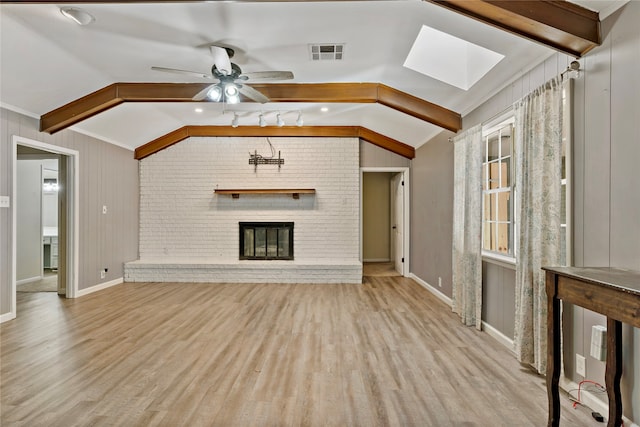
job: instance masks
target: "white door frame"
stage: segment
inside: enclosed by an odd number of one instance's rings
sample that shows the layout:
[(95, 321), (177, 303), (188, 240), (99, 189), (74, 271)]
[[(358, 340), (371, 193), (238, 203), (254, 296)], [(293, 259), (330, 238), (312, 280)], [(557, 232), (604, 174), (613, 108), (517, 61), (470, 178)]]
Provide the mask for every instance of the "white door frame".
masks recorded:
[(360, 252), (360, 262), (363, 262), (363, 174), (371, 172), (379, 172), (402, 173), (402, 178), (404, 182), (404, 195), (403, 220), (404, 224), (403, 233), (403, 254), (404, 260), (402, 272), (405, 277), (410, 274), (410, 267), (409, 263), (410, 257), (410, 185), (409, 181), (410, 175), (410, 167), (360, 167), (360, 216), (359, 220), (360, 224), (360, 244), (359, 248)]
[(67, 212), (67, 277), (66, 298), (75, 298), (78, 292), (79, 262), (79, 151), (49, 144), (19, 136), (13, 134), (12, 141), (13, 196), (12, 211), (12, 225), (11, 244), (12, 248), (11, 277), (11, 309), (5, 319), (4, 315), (2, 321), (16, 318), (16, 282), (17, 260), (17, 243), (16, 238), (17, 216), (16, 202), (17, 190), (17, 159), (18, 145), (26, 146), (46, 151), (51, 153), (64, 155), (72, 159), (68, 173), (68, 181), (67, 195), (68, 199)]

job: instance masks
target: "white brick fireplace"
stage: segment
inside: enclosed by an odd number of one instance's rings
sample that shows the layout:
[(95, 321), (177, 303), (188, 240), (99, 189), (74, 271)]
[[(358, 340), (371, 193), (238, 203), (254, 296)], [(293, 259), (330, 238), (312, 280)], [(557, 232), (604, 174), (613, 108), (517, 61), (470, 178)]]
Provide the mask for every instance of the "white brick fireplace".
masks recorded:
[[(277, 159), (278, 150), (285, 163), (279, 168), (277, 164), (249, 165), (249, 154), (256, 152), (265, 157), (271, 157), (271, 150), (266, 137), (203, 137), (187, 139), (140, 161), (140, 260), (125, 264), (125, 281), (324, 283), (361, 283), (362, 266), (359, 260), (359, 144), (358, 138), (270, 138)], [(239, 260), (239, 222), (294, 222), (294, 260)], [(286, 194), (241, 194), (238, 199), (228, 195), (214, 194), (214, 189), (315, 189), (315, 194), (300, 194), (298, 199)]]

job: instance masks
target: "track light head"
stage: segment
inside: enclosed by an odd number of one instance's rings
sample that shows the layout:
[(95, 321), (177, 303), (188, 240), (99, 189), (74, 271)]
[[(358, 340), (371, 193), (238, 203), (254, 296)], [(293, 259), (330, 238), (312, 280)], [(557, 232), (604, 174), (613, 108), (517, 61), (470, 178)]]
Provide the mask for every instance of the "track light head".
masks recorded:
[(259, 116), (259, 126), (262, 127), (266, 127), (267, 124), (265, 119), (262, 113)]
[(301, 112), (299, 112), (298, 115), (296, 122), (296, 124), (298, 127), (302, 127), (304, 123)]
[(281, 117), (280, 113), (277, 113), (276, 118), (276, 123), (278, 127), (283, 127), (285, 123), (284, 124), (284, 120)]
[(231, 125), (233, 128), (237, 128), (239, 125), (239, 117), (237, 113), (234, 113), (234, 116), (232, 120)]

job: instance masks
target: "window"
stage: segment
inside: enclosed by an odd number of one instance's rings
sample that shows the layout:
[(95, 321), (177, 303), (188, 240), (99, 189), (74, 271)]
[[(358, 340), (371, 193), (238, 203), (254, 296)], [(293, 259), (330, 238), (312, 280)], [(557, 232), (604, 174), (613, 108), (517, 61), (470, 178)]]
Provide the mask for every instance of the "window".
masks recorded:
[(571, 142), (573, 138), (572, 117), (571, 87), (572, 81), (570, 80), (564, 83), (562, 100), (563, 104), (562, 150), (561, 185), (562, 196), (560, 236), (561, 248), (561, 258), (564, 265), (572, 265), (573, 261), (571, 240), (572, 238), (572, 224), (571, 220), (572, 214), (572, 188), (571, 184), (572, 164), (572, 146)]
[(500, 121), (495, 125), (483, 129), (484, 154), (482, 172), (482, 210), (482, 248), (484, 253), (504, 257), (515, 258), (514, 229), (515, 225), (514, 210), (514, 194), (513, 189), (514, 175), (512, 158), (514, 129), (513, 124), (513, 116)]

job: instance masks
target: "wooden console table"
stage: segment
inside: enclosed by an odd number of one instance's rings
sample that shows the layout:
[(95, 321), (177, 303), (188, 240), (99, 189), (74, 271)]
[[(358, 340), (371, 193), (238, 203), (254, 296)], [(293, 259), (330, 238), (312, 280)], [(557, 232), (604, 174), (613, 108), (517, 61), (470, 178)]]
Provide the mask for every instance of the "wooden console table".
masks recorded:
[(554, 267), (542, 267), (546, 272), (546, 291), (548, 300), (547, 333), (547, 387), (549, 406), (548, 426), (558, 426), (560, 419), (559, 381), (561, 356), (560, 299), (607, 316), (607, 350), (605, 380), (608, 395), (609, 407), (608, 427), (622, 426), (622, 408), (620, 388), (620, 380), (622, 373), (622, 322), (640, 328), (640, 272), (631, 270), (610, 268)]

